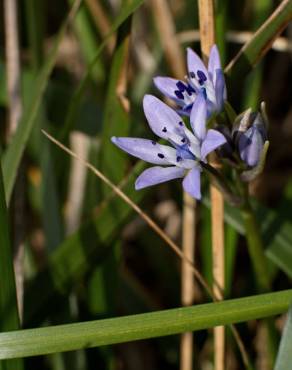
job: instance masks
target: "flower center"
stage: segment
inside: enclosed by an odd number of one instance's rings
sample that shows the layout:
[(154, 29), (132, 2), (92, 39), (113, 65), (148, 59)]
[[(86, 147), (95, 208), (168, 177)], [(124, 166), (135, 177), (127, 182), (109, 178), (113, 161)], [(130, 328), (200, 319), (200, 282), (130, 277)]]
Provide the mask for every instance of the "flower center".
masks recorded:
[(177, 98), (181, 100), (187, 105), (192, 104), (194, 100), (196, 95), (195, 91), (190, 84), (185, 84), (181, 81), (178, 81), (176, 84), (177, 88), (174, 92)]
[(189, 159), (190, 160), (195, 160), (196, 158), (193, 153), (189, 150), (189, 148), (188, 144), (183, 144), (185, 145), (177, 146), (176, 148), (177, 162), (181, 162), (180, 161)]
[(208, 100), (214, 104), (216, 104), (216, 98), (215, 94), (214, 87), (211, 81), (202, 70), (197, 70), (195, 74), (195, 72), (191, 71), (189, 75), (190, 77), (190, 81), (198, 92), (200, 91), (203, 92), (205, 99)]

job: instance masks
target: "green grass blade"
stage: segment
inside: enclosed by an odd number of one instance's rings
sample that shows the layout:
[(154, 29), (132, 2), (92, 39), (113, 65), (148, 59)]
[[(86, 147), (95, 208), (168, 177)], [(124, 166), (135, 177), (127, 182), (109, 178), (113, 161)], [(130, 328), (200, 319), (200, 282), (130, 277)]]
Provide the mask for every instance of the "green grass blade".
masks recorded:
[(277, 356), (274, 370), (285, 370), (290, 368), (291, 367), (292, 359), (292, 353), (291, 349), (292, 341), (292, 306), (290, 306), (285, 326), (283, 332)]
[(88, 322), (71, 324), (35, 329), (30, 329), (0, 334), (0, 359), (31, 356), (112, 344), (176, 334), (188, 331), (192, 331), (205, 329), (220, 325), (225, 325), (272, 316), (287, 311), (292, 298), (292, 290), (278, 292), (236, 299), (219, 302), (141, 314)]
[[(128, 67), (127, 63), (129, 51), (129, 40), (131, 29), (131, 15), (122, 25), (119, 29), (117, 44), (112, 60), (109, 77), (107, 93), (105, 104), (102, 128), (99, 162), (99, 167), (103, 173), (104, 173), (116, 183), (119, 183), (124, 177), (126, 168), (127, 156), (112, 144), (111, 139), (112, 136), (129, 136), (129, 116), (122, 105), (120, 98), (117, 91), (121, 75), (127, 71)], [(101, 188), (106, 196), (111, 190), (105, 185), (101, 183)]]
[(259, 29), (254, 35), (251, 40), (246, 43), (232, 61), (228, 65), (224, 71), (229, 75), (245, 75), (251, 70), (256, 63), (258, 63), (270, 48), (274, 40), (283, 30), (292, 19), (292, 0), (284, 0), (273, 13)]
[(70, 106), (69, 106), (64, 125), (59, 137), (62, 142), (72, 127), (75, 118), (79, 108), (83, 94), (88, 83), (91, 75), (99, 58), (107, 43), (111, 37), (118, 29), (142, 4), (145, 0), (131, 0), (127, 5), (123, 6), (121, 12), (117, 17), (112, 26), (110, 31), (101, 44), (97, 50), (95, 55), (86, 72), (75, 93), (71, 100)]
[(76, 0), (68, 16), (61, 27), (51, 51), (36, 81), (32, 99), (24, 113), (18, 128), (13, 138), (11, 143), (4, 154), (3, 159), (3, 170), (4, 184), (6, 192), (6, 197), (7, 203), (9, 203), (11, 196), (19, 164), (20, 164), (21, 158), (34, 124), (38, 112), (40, 107), (45, 90), (48, 84), (49, 78), (55, 63), (60, 43), (71, 20), (77, 12), (79, 0)]
[[(0, 332), (15, 330), (19, 329), (19, 320), (17, 304), (15, 281), (14, 275), (12, 251), (12, 247), (9, 236), (8, 215), (6, 205), (5, 194), (3, 185), (2, 170), (0, 164), (0, 223), (1, 227), (0, 238), (0, 272), (1, 276), (0, 285)], [(13, 360), (15, 361), (3, 362), (0, 361), (0, 370), (21, 370), (23, 367), (22, 360)]]
[(25, 4), (25, 14), (27, 31), (27, 35), (31, 53), (31, 63), (34, 71), (37, 71), (41, 66), (43, 62), (43, 43), (44, 35), (45, 13), (41, 3), (37, 0), (26, 0)]
[[(79, 40), (80, 48), (87, 65), (89, 65), (91, 61), (94, 57), (96, 53), (97, 49), (97, 43), (96, 36), (93, 31), (93, 29), (89, 21), (89, 19), (84, 3), (81, 6), (79, 11), (74, 20), (73, 25), (76, 34)], [(95, 65), (93, 72), (93, 77), (99, 81), (104, 79), (105, 74), (104, 67), (99, 59)], [(73, 0), (67, 1), (71, 4), (73, 4)]]

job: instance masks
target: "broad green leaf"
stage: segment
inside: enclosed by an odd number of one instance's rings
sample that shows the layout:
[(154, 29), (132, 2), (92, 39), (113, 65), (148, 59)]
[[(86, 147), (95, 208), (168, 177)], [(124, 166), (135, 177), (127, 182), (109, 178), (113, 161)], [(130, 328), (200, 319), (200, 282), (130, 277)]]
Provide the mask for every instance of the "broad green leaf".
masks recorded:
[[(8, 215), (6, 205), (5, 194), (3, 185), (2, 170), (0, 164), (0, 223), (1, 227), (0, 238), (0, 277), (1, 275), (0, 284), (0, 332), (5, 331), (17, 330), (20, 326), (18, 313), (15, 282), (13, 264), (13, 260), (12, 247), (9, 236)], [(23, 367), (22, 360), (4, 362), (0, 361), (0, 370), (21, 370)]]
[(287, 318), (282, 335), (282, 336), (277, 356), (274, 370), (286, 370), (290, 368), (291, 367), (292, 359), (292, 353), (291, 349), (292, 341), (292, 306), (290, 306), (288, 313)]
[(236, 299), (219, 302), (147, 313), (108, 319), (34, 329), (28, 329), (0, 334), (0, 359), (5, 359), (32, 356), (99, 346), (170, 335), (186, 332), (205, 329), (220, 325), (227, 325), (272, 316), (285, 312), (288, 308), (292, 298), (292, 290), (284, 291)]
[(79, 0), (76, 0), (68, 16), (63, 23), (48, 57), (38, 76), (37, 80), (33, 86), (33, 95), (30, 103), (25, 110), (17, 130), (3, 157), (3, 170), (4, 184), (6, 192), (6, 197), (7, 203), (9, 203), (11, 196), (20, 161), (30, 135), (38, 112), (49, 80), (49, 77), (52, 71), (56, 61), (57, 54), (59, 47), (69, 23), (76, 13)]
[(225, 70), (227, 75), (239, 75), (243, 76), (251, 70), (255, 64), (257, 64), (271, 47), (274, 40), (284, 29), (292, 19), (292, 4), (291, 0), (283, 0), (272, 14), (255, 33), (250, 41), (246, 43), (228, 65)]

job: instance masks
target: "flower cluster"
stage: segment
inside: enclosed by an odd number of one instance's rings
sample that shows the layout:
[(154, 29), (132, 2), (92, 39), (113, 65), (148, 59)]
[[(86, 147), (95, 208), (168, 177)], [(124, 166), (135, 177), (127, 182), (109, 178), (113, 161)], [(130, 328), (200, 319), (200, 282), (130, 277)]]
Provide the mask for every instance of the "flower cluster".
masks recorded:
[[(260, 113), (254, 115), (250, 111), (238, 117), (232, 130), (228, 129), (226, 124), (223, 129), (207, 128), (209, 119), (215, 117), (224, 110), (224, 103), (227, 98), (226, 87), (218, 50), (215, 44), (211, 50), (207, 69), (197, 54), (192, 49), (187, 49), (187, 57), (188, 75), (185, 82), (168, 77), (154, 77), (154, 84), (165, 96), (173, 100), (177, 106), (176, 110), (171, 108), (153, 95), (145, 95), (143, 102), (144, 112), (151, 130), (160, 138), (168, 141), (170, 145), (165, 145), (153, 140), (125, 137), (112, 137), (112, 142), (121, 149), (134, 156), (155, 165), (147, 169), (137, 178), (135, 185), (136, 190), (178, 178), (182, 178), (183, 189), (196, 199), (201, 199), (201, 190), (200, 181), (202, 169), (211, 167), (207, 165), (207, 155), (220, 147), (222, 157), (230, 156), (234, 158), (248, 169), (258, 166), (261, 159), (261, 155), (266, 138), (266, 131)], [(185, 123), (182, 117), (189, 118), (190, 129)]]
[(159, 76), (154, 78), (154, 84), (165, 96), (175, 101), (180, 108), (179, 112), (184, 115), (189, 115), (193, 104), (197, 96), (201, 91), (204, 95), (207, 103), (208, 116), (222, 111), (224, 102), (227, 98), (226, 87), (218, 50), (216, 45), (214, 45), (211, 50), (208, 66), (208, 70), (205, 66), (203, 62), (193, 50), (189, 48), (187, 50), (187, 59), (188, 75), (186, 79), (186, 82), (167, 77), (161, 77)]

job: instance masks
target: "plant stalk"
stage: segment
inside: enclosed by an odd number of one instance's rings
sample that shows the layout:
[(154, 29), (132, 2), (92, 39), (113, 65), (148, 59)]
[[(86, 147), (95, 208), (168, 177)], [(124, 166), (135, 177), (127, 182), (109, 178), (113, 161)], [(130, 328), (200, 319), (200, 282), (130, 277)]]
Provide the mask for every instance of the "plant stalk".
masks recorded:
[(271, 288), (271, 283), (269, 275), (266, 256), (265, 256), (263, 243), (262, 238), (260, 234), (260, 229), (256, 219), (252, 208), (248, 200), (246, 200), (244, 205), (241, 209), (245, 228), (246, 232), (246, 236), (249, 253), (254, 270), (259, 290), (262, 293), (269, 291)]
[[(210, 187), (211, 207), (212, 239), (213, 273), (213, 278), (216, 283), (213, 287), (214, 294), (218, 300), (222, 300), (223, 296), (225, 276), (224, 259), (224, 200), (223, 195), (212, 183)], [(202, 54), (205, 64), (208, 60), (211, 48), (215, 43), (215, 17), (214, 0), (198, 0), (201, 47)], [(224, 370), (225, 366), (225, 330), (223, 326), (214, 328), (214, 370)], [(212, 155), (210, 159), (211, 166), (219, 168), (220, 166), (216, 157)]]
[[(269, 273), (267, 259), (265, 255), (263, 242), (260, 229), (252, 207), (249, 200), (248, 191), (248, 187), (245, 183), (242, 188), (244, 195), (244, 204), (241, 208), (242, 217), (243, 217), (249, 254), (253, 267), (259, 292), (264, 293), (271, 291), (272, 282)], [(276, 358), (278, 343), (277, 332), (275, 326), (274, 321), (266, 318), (265, 323), (267, 331), (267, 343), (269, 355), (269, 367), (272, 368)]]

